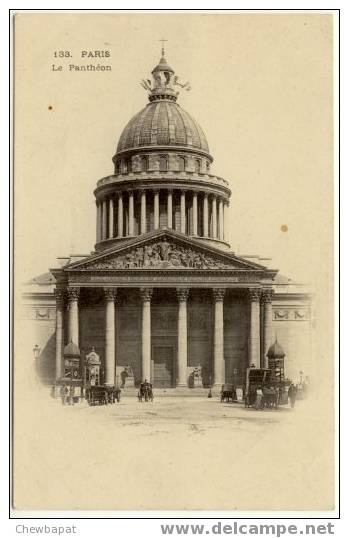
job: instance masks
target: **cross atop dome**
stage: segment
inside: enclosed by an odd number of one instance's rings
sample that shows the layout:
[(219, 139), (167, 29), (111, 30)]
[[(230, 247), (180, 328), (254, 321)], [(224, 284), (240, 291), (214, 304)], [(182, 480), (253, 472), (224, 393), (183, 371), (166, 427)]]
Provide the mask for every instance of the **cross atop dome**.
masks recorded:
[(168, 40), (163, 38), (159, 40), (162, 44), (162, 48), (161, 51), (163, 57), (165, 54), (165, 50), (164, 43), (168, 41)]

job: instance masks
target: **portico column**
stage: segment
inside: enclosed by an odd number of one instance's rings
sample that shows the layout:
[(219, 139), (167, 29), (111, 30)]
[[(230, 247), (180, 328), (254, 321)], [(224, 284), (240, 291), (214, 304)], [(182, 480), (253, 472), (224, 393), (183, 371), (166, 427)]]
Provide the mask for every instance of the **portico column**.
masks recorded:
[(110, 198), (109, 201), (109, 238), (113, 238), (114, 234), (114, 202), (112, 198)]
[(99, 241), (102, 241), (103, 239), (103, 205), (102, 201), (100, 201), (98, 202), (99, 208)]
[(98, 243), (101, 239), (101, 208), (100, 203), (97, 199), (96, 202), (96, 243)]
[(186, 215), (185, 216), (186, 204), (186, 192), (185, 190), (181, 190), (180, 201), (180, 231), (181, 233), (185, 233)]
[(115, 379), (115, 310), (116, 288), (104, 288), (105, 306), (105, 385), (114, 385)]
[(172, 229), (173, 225), (173, 216), (172, 218), (173, 212), (173, 207), (172, 200), (173, 192), (170, 188), (167, 193), (167, 224), (168, 228)]
[(118, 204), (118, 237), (123, 237), (123, 197), (122, 193), (119, 193)]
[(129, 224), (128, 235), (133, 236), (134, 234), (134, 195), (132, 191), (130, 191), (129, 194)]
[(68, 290), (68, 344), (71, 341), (79, 347), (79, 323), (78, 300), (80, 291), (80, 287), (69, 287)]
[(264, 308), (263, 323), (263, 349), (261, 353), (261, 367), (268, 368), (268, 362), (267, 353), (269, 348), (272, 343), (272, 299), (274, 291), (270, 288), (271, 289), (264, 289), (262, 295), (262, 303)]
[(146, 232), (146, 192), (147, 191), (143, 190), (141, 192), (141, 234), (147, 233)]
[(55, 380), (59, 379), (62, 375), (62, 367), (63, 345), (63, 320), (64, 298), (64, 290), (59, 288), (55, 288), (56, 308), (56, 344), (55, 367)]
[(208, 196), (205, 192), (204, 196), (203, 205), (203, 233), (204, 237), (208, 237)]
[(220, 200), (219, 198), (218, 213), (219, 227), (218, 234), (218, 238), (222, 241), (224, 237), (224, 233), (223, 229), (224, 225), (223, 216), (223, 202), (222, 197)]
[(260, 302), (261, 290), (257, 288), (250, 288), (248, 291), (250, 303), (250, 325), (249, 348), (249, 366), (253, 365), (258, 368), (260, 367)]
[(177, 386), (188, 386), (187, 371), (187, 301), (189, 293), (189, 289), (185, 288), (177, 288), (177, 295), (179, 303), (178, 315), (177, 356)]
[(225, 380), (224, 346), (224, 326), (223, 307), (223, 303), (225, 292), (225, 288), (212, 289), (214, 300), (214, 339), (213, 362), (214, 385), (221, 385)]
[(146, 380), (149, 381), (151, 376), (151, 297), (153, 292), (152, 288), (141, 288), (140, 291), (142, 302), (142, 355), (142, 380)]
[(192, 206), (193, 212), (193, 235), (196, 236), (198, 235), (198, 221), (197, 216), (198, 218), (197, 203), (197, 193), (195, 192), (193, 192)]
[(158, 190), (154, 190), (154, 230), (157, 230), (159, 227), (159, 192)]
[(215, 240), (217, 237), (217, 202), (216, 197), (217, 196), (213, 195), (212, 200), (212, 236)]
[(105, 240), (107, 237), (107, 199), (104, 199), (103, 202), (103, 208), (102, 227), (102, 240)]
[(226, 233), (227, 229), (226, 222), (227, 209), (229, 206), (229, 202), (225, 202), (223, 205), (223, 235), (222, 239), (225, 240), (226, 238)]

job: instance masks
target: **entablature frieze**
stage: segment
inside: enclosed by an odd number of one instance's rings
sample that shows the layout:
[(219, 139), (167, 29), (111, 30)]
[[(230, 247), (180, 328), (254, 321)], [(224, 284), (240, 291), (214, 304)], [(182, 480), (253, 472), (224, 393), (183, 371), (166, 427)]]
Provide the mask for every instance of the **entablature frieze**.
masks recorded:
[(224, 285), (224, 287), (245, 287), (250, 284), (257, 286), (259, 285), (258, 278), (251, 276), (233, 276), (225, 274), (210, 274), (206, 271), (202, 271), (202, 274), (177, 274), (173, 272), (165, 275), (163, 273), (159, 274), (155, 271), (146, 273), (136, 271), (134, 275), (124, 272), (116, 273), (115, 271), (111, 274), (98, 274), (78, 273), (69, 275), (69, 284), (77, 286), (88, 286), (103, 287), (104, 284), (109, 285), (135, 287), (142, 286), (146, 283), (155, 284), (160, 287), (170, 287), (187, 283), (197, 287), (210, 288), (214, 284)]
[(98, 200), (115, 195), (116, 196), (121, 192), (132, 191), (140, 196), (141, 191), (151, 192), (152, 193), (156, 190), (186, 191), (189, 196), (193, 192), (200, 194), (214, 195), (218, 198), (222, 198), (224, 202), (228, 203), (231, 193), (230, 189), (223, 185), (207, 180), (193, 179), (173, 177), (170, 178), (164, 177), (150, 179), (138, 178), (132, 179), (128, 178), (122, 181), (116, 181), (107, 183), (100, 186), (95, 190), (95, 195)]

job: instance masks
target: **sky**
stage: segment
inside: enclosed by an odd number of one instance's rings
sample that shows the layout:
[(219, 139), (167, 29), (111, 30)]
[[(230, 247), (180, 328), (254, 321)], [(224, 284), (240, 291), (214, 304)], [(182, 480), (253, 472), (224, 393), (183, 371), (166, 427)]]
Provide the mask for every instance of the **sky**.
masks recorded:
[[(228, 179), (232, 193), (227, 219), (227, 238), (234, 252), (241, 255), (254, 254), (273, 259), (272, 266), (297, 281), (312, 282), (318, 290), (327, 285), (332, 276), (332, 189), (333, 185), (332, 120), (332, 20), (330, 15), (308, 14), (121, 14), (27, 14), (16, 15), (15, 27), (15, 267), (20, 281), (25, 281), (57, 265), (56, 258), (71, 254), (87, 254), (94, 249), (96, 216), (93, 191), (100, 178), (113, 172), (112, 160), (120, 134), (130, 118), (146, 105), (148, 96), (138, 82), (148, 76), (160, 58), (161, 38), (166, 38), (166, 59), (183, 81), (190, 80), (191, 91), (181, 93), (177, 102), (197, 120), (205, 132), (214, 161), (211, 172)], [(88, 63), (80, 57), (83, 50), (110, 50), (110, 57), (90, 62), (112, 65), (112, 72), (71, 72), (66, 69), (71, 62), (78, 65)], [(73, 58), (55, 58), (57, 51), (69, 51)], [(53, 71), (52, 65), (63, 66), (63, 71)]]

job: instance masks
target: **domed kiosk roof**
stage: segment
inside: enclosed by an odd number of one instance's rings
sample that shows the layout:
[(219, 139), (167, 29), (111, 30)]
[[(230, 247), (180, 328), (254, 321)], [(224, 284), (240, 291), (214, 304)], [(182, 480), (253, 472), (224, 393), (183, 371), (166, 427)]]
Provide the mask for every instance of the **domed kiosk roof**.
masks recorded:
[(285, 353), (282, 347), (277, 340), (269, 347), (267, 354), (268, 358), (283, 358), (285, 357)]
[(92, 349), (90, 353), (86, 355), (86, 360), (87, 364), (92, 365), (100, 365), (101, 363), (100, 357), (99, 356), (95, 351), (94, 347), (92, 347)]
[(118, 153), (125, 150), (147, 146), (186, 146), (209, 153), (209, 148), (206, 138), (202, 129), (194, 119), (176, 103), (172, 101), (153, 101), (131, 119), (122, 132), (117, 148)]

